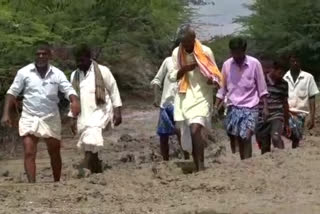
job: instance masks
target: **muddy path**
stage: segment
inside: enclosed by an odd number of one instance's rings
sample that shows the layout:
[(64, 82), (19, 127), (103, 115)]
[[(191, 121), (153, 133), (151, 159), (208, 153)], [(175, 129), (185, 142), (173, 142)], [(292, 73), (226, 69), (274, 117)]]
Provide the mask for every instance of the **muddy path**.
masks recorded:
[(107, 143), (102, 154), (105, 170), (103, 174), (92, 175), (86, 170), (79, 168), (82, 155), (75, 147), (76, 141), (66, 130), (64, 135), (63, 150), (63, 174), (61, 183), (52, 183), (51, 171), (48, 158), (44, 145), (40, 143), (37, 164), (37, 184), (27, 184), (23, 169), (22, 155), (9, 160), (0, 160), (0, 213), (78, 214), (105, 213), (126, 213), (130, 214), (151, 213), (179, 213), (183, 214), (192, 213), (212, 214), (233, 213), (237, 214), (248, 213), (320, 213), (320, 153), (319, 138), (316, 134), (317, 130), (313, 131), (313, 137), (309, 135), (300, 149), (292, 151), (286, 143), (287, 150), (274, 152), (260, 157), (256, 144), (254, 158), (244, 161), (239, 161), (239, 156), (230, 154), (226, 137), (223, 130), (219, 129), (214, 131), (214, 141), (208, 141), (208, 147), (206, 151), (206, 160), (207, 170), (199, 173), (189, 173), (190, 163), (181, 159), (176, 139), (171, 139), (171, 161), (167, 163), (162, 162), (159, 153), (158, 139), (154, 131), (157, 123), (158, 111), (152, 107), (133, 104), (128, 106), (123, 113), (123, 124), (111, 133), (106, 133), (105, 138)]

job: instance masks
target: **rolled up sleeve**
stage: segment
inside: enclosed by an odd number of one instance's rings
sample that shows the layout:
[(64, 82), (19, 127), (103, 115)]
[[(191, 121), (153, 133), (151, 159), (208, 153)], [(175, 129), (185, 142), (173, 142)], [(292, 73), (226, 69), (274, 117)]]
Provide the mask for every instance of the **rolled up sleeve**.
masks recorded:
[(22, 70), (19, 70), (16, 75), (14, 80), (12, 84), (7, 92), (7, 94), (8, 94), (12, 95), (16, 97), (23, 91), (24, 85), (24, 76)]
[(76, 92), (73, 88), (72, 85), (67, 79), (65, 75), (62, 71), (60, 71), (59, 78), (59, 91), (65, 94), (66, 99), (70, 100), (69, 99), (70, 95), (73, 95), (78, 96)]
[(265, 77), (263, 71), (262, 66), (260, 62), (257, 62), (256, 70), (255, 75), (256, 73), (256, 83), (259, 96), (259, 98), (260, 98), (268, 94), (267, 86), (266, 84)]

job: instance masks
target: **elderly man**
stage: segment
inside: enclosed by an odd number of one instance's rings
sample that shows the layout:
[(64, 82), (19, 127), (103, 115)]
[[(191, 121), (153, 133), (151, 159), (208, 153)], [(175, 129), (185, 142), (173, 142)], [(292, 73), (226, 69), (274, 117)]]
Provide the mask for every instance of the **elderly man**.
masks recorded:
[(214, 90), (213, 85), (222, 83), (222, 77), (216, 65), (214, 57), (211, 49), (201, 44), (196, 38), (195, 32), (188, 26), (182, 29), (180, 33), (182, 38), (180, 45), (174, 50), (172, 55), (173, 65), (173, 69), (170, 73), (170, 81), (179, 81), (178, 92), (175, 98), (174, 107), (174, 118), (181, 131), (183, 149), (192, 153), (197, 172), (204, 169), (204, 141), (202, 137), (202, 129), (211, 127), (211, 115)]
[(268, 109), (266, 97), (268, 93), (263, 71), (261, 64), (258, 60), (250, 56), (246, 55), (247, 41), (240, 37), (237, 37), (230, 40), (229, 45), (232, 57), (223, 63), (222, 73), (224, 81), (223, 87), (217, 92), (217, 99), (216, 106), (217, 108), (227, 95), (227, 101), (228, 109), (226, 119), (226, 126), (227, 132), (230, 138), (230, 142), (232, 151), (235, 151), (235, 144), (239, 146), (240, 157), (242, 160), (252, 157), (252, 152), (251, 137), (253, 136), (258, 118), (258, 105), (261, 98), (263, 106), (262, 110), (264, 118), (267, 118), (268, 114)]
[(304, 123), (307, 116), (309, 113), (309, 120), (307, 124), (308, 129), (312, 129), (315, 124), (315, 112), (316, 108), (315, 101), (315, 97), (319, 92), (318, 88), (315, 82), (314, 78), (311, 74), (301, 70), (301, 64), (297, 56), (293, 55), (290, 58), (290, 70), (285, 74), (284, 79), (288, 84), (289, 88), (289, 95), (288, 99), (290, 114), (289, 124), (291, 129), (291, 134), (290, 138), (292, 141), (292, 148), (295, 148), (299, 147), (300, 140), (303, 138)]
[(102, 173), (101, 158), (99, 158), (99, 153), (104, 146), (103, 131), (108, 125), (115, 126), (120, 125), (122, 121), (121, 112), (121, 108), (122, 104), (117, 84), (110, 70), (105, 66), (98, 64), (96, 61), (92, 60), (91, 51), (88, 46), (83, 44), (77, 47), (74, 52), (77, 66), (77, 70), (72, 73), (71, 80), (73, 86), (79, 94), (81, 106), (81, 112), (78, 118), (74, 118), (73, 131), (75, 134), (77, 129), (80, 136), (78, 143), (78, 147), (83, 149), (85, 153), (84, 167), (88, 168), (93, 173)]
[(14, 118), (10, 117), (10, 112), (15, 106), (17, 96), (21, 93), (23, 94), (23, 108), (19, 124), (19, 134), (23, 137), (24, 153), (24, 163), (27, 176), (29, 182), (36, 182), (36, 164), (35, 164), (37, 149), (37, 144), (40, 138), (44, 138), (50, 157), (54, 180), (56, 182), (60, 180), (62, 162), (60, 153), (61, 141), (61, 123), (58, 105), (59, 100), (58, 95), (59, 91), (65, 94), (67, 99), (71, 100), (71, 109), (74, 116), (78, 115), (80, 111), (80, 107), (78, 99), (74, 90), (71, 84), (67, 79), (64, 73), (57, 68), (49, 64), (51, 53), (49, 46), (46, 44), (42, 44), (37, 48), (35, 62), (24, 67), (18, 71), (13, 83), (7, 93), (4, 108), (2, 119), (2, 124), (12, 127), (12, 122)]

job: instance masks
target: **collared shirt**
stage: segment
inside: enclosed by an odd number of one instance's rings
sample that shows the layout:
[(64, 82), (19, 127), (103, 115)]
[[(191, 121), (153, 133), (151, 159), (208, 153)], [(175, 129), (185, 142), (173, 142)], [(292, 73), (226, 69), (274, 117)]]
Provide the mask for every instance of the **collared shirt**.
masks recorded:
[[(267, 119), (267, 121), (278, 119), (283, 121), (284, 119), (284, 102), (287, 101), (288, 97), (288, 84), (285, 80), (281, 79), (282, 80), (276, 83), (275, 83), (267, 73), (266, 77), (266, 81), (268, 89), (267, 101), (268, 103), (269, 115)], [(260, 100), (259, 107), (259, 122), (263, 123), (264, 122), (263, 113), (263, 108), (264, 104), (263, 104), (262, 100)]]
[[(111, 72), (107, 67), (102, 65), (98, 65), (102, 75), (106, 88), (106, 104), (98, 106), (96, 105), (95, 92), (96, 87), (95, 82), (95, 76), (94, 67), (92, 63), (89, 69), (86, 74), (82, 71), (80, 71), (80, 94), (81, 112), (78, 118), (78, 127), (80, 124), (80, 127), (91, 126), (89, 127), (95, 126), (104, 128), (106, 124), (111, 118), (112, 111), (112, 107), (116, 108), (122, 106), (120, 95), (116, 81), (113, 76)], [(75, 70), (71, 75), (71, 81), (72, 83), (75, 74)]]
[(22, 93), (24, 98), (23, 101), (23, 111), (33, 116), (42, 117), (51, 113), (55, 113), (59, 111), (58, 104), (59, 101), (58, 94), (59, 91), (65, 94), (65, 95), (68, 100), (70, 95), (77, 95), (71, 84), (67, 79), (64, 73), (56, 67), (49, 65), (49, 69), (44, 78), (41, 77), (36, 68), (34, 63), (31, 63), (18, 71), (13, 83), (7, 92), (7, 94), (10, 94), (16, 97)]
[[(188, 76), (189, 86), (186, 93), (177, 93), (174, 104), (175, 108), (174, 111), (174, 115), (175, 121), (183, 121), (196, 118), (197, 117), (210, 117), (212, 110), (214, 91), (214, 89), (212, 85), (207, 84), (208, 79), (202, 75), (200, 71), (198, 65), (194, 70), (186, 73)], [(180, 68), (178, 61), (178, 56), (179, 46), (173, 52), (172, 56), (173, 64), (173, 70), (170, 72), (169, 77), (170, 81), (177, 82), (177, 75)], [(214, 63), (215, 60), (212, 52), (210, 48), (206, 46), (202, 45), (202, 48), (206, 56), (210, 58)], [(196, 62), (195, 58), (193, 53), (186, 53), (186, 64), (192, 64)]]
[(173, 105), (174, 103), (174, 99), (177, 92), (177, 88), (178, 86), (177, 82), (171, 82), (169, 79), (169, 73), (173, 68), (173, 64), (172, 57), (167, 57), (163, 62), (154, 79), (152, 80), (151, 85), (158, 85), (161, 89), (162, 87), (162, 96), (160, 106), (161, 107), (163, 108), (170, 104)]
[(231, 106), (230, 105), (238, 107), (244, 107), (251, 108), (257, 106), (259, 102), (261, 97), (268, 94), (265, 78), (261, 64), (258, 60), (250, 56), (246, 56), (243, 66), (240, 68), (234, 60), (235, 59), (231, 58), (224, 62), (222, 70), (222, 74), (225, 82), (223, 87), (218, 90), (217, 97), (223, 100), (227, 95), (227, 105)]
[(314, 78), (311, 74), (304, 71), (301, 71), (296, 81), (294, 83), (294, 81), (289, 70), (284, 77), (284, 80), (288, 82), (289, 88), (289, 96), (288, 100), (290, 111), (295, 112), (304, 113), (308, 114), (309, 112), (309, 98), (318, 94), (319, 92), (318, 88), (315, 82)]

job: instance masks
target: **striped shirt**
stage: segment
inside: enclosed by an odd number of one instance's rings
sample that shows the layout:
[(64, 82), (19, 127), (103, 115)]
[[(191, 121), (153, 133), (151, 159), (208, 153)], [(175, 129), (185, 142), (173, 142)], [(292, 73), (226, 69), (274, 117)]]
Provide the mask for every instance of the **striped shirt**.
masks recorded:
[[(267, 75), (266, 78), (267, 88), (268, 92), (267, 99), (269, 112), (269, 116), (266, 121), (270, 121), (276, 119), (284, 120), (284, 101), (289, 98), (288, 97), (288, 83), (282, 79), (279, 83), (274, 83), (271, 78)], [(262, 116), (263, 108), (263, 102), (264, 101), (260, 100), (259, 107), (259, 122), (263, 122), (263, 114)]]

